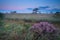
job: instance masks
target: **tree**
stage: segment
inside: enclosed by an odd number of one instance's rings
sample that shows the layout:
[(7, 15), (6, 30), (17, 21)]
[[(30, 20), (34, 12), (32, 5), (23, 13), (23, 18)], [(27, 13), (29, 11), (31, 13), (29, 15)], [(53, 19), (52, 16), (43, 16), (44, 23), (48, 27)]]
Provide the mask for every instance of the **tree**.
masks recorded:
[(55, 15), (57, 15), (55, 16), (60, 15), (60, 12), (56, 12)]
[(15, 11), (10, 12), (13, 13), (13, 14), (17, 12)]
[(1, 21), (4, 17), (4, 14), (2, 13), (0, 13), (0, 19)]
[(54, 15), (55, 18), (60, 18), (60, 12), (56, 12)]
[(39, 9), (38, 8), (34, 8), (33, 10), (33, 14), (37, 14), (37, 13)]
[(2, 13), (0, 13), (0, 26), (2, 26), (4, 17), (4, 14)]
[(4, 40), (6, 36), (6, 33), (4, 29), (5, 29), (4, 24), (4, 14), (0, 12), (0, 40)]

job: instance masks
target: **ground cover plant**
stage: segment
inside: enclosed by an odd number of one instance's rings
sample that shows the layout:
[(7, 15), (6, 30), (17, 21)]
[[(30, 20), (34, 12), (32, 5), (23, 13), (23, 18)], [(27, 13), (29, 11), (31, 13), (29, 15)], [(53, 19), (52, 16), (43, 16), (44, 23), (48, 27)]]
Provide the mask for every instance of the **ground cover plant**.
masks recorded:
[(59, 36), (60, 38), (60, 30), (57, 29), (59, 28), (56, 28), (53, 24), (46, 22), (39, 22), (41, 23), (37, 23), (33, 25), (30, 29), (30, 31), (28, 35), (30, 36), (25, 40), (60, 40)]
[[(53, 24), (50, 24), (49, 22), (46, 22), (46, 24), (45, 24), (45, 22), (40, 22), (40, 23), (38, 23), (36, 22), (36, 23), (34, 22), (34, 23), (33, 22), (32, 23), (30, 23), (29, 22), (27, 23), (25, 22), (25, 23), (23, 22), (23, 23), (17, 23), (17, 22), (13, 22), (13, 21), (12, 22), (9, 22), (10, 21), (3, 23), (3, 28), (2, 29), (0, 28), (0, 40), (48, 40), (48, 37), (50, 38), (51, 36), (49, 36), (54, 34), (54, 38), (55, 40), (60, 40), (59, 30), (56, 29), (55, 25), (54, 26), (52, 26)], [(51, 33), (53, 30), (56, 30), (56, 33), (55, 34), (53, 33), (53, 34), (51, 34), (49, 33), (49, 27), (50, 27), (49, 25), (51, 25), (52, 29), (51, 29)], [(45, 29), (45, 27), (44, 26), (47, 25), (47, 27), (46, 28), (48, 29), (46, 31), (42, 33), (43, 29)], [(41, 30), (41, 27), (38, 26), (43, 25), (43, 29)], [(35, 29), (36, 26), (38, 28), (39, 27), (38, 31), (37, 29)], [(47, 34), (45, 32), (48, 32)], [(39, 35), (42, 34), (42, 36)], [(35, 30), (35, 32), (33, 32)], [(36, 34), (35, 32), (37, 32)], [(58, 37), (56, 38), (56, 36)], [(39, 33), (41, 33), (39, 34)], [(34, 28), (33, 27), (34, 27)], [(48, 27), (48, 28), (47, 28)], [(39, 36), (39, 37), (38, 36)], [(53, 37), (52, 38), (53, 38)], [(51, 40), (52, 40), (52, 39)]]

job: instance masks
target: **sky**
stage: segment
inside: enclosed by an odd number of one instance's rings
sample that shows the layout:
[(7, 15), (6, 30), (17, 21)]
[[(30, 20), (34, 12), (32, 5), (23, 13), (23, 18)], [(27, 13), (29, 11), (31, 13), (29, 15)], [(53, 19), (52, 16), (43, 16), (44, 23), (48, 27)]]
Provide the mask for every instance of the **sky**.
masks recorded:
[(8, 13), (12, 11), (16, 11), (18, 13), (32, 13), (32, 10), (35, 8), (39, 8), (38, 12), (39, 10), (41, 13), (45, 13), (56, 12), (60, 12), (60, 0), (0, 0), (0, 12), (4, 12), (4, 13), (8, 12)]

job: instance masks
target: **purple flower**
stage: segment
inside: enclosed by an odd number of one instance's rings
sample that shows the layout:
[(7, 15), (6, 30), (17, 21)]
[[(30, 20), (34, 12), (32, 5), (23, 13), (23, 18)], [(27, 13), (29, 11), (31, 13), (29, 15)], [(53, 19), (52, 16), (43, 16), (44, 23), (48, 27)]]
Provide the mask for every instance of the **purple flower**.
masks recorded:
[[(59, 35), (60, 32), (58, 32), (57, 28), (52, 24), (48, 22), (42, 22), (34, 24), (31, 28), (30, 26), (30, 30), (29, 28), (30, 32), (35, 33), (33, 35), (33, 39), (35, 40), (37, 40), (37, 37), (39, 39), (40, 37), (40, 39), (45, 37), (46, 39), (47, 40), (55, 40), (58, 35), (59, 37), (60, 33)], [(35, 38), (36, 39), (34, 39), (34, 38)]]
[(55, 31), (53, 30), (57, 30), (56, 29), (54, 25), (47, 22), (39, 22), (41, 23), (37, 23), (33, 25), (30, 29), (32, 32), (36, 32), (41, 33), (45, 30), (45, 32), (50, 32), (48, 33)]

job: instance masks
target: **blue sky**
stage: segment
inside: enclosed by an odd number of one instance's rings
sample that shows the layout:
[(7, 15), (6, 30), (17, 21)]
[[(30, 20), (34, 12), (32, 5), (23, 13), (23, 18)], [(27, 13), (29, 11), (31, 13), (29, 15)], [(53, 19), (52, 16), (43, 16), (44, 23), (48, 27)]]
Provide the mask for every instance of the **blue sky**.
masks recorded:
[(43, 13), (47, 13), (59, 11), (60, 13), (60, 0), (0, 0), (0, 12), (8, 12), (15, 11), (19, 13), (31, 13), (34, 8), (39, 8), (39, 11)]

